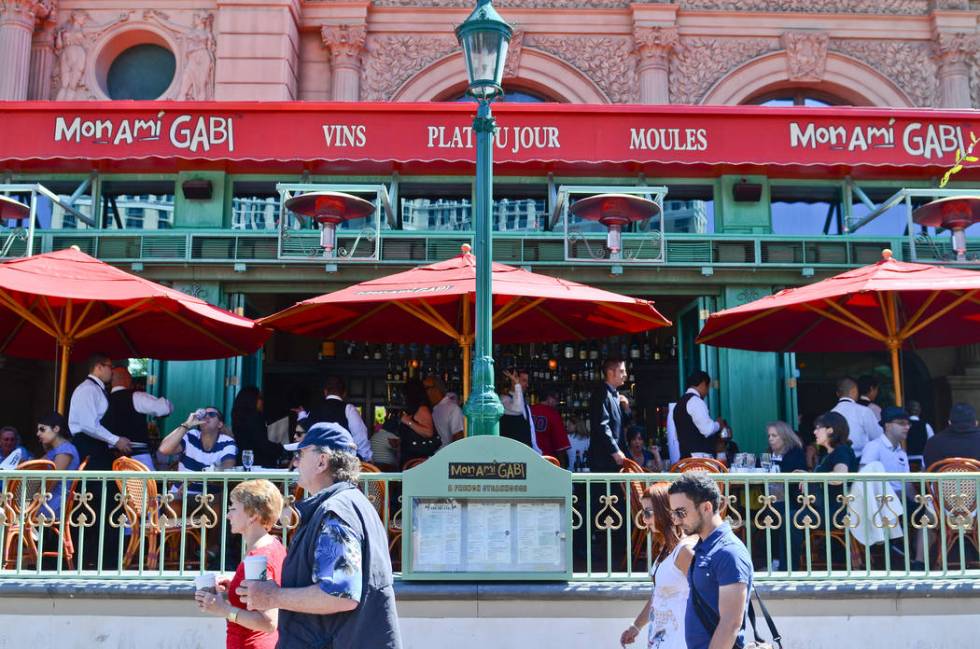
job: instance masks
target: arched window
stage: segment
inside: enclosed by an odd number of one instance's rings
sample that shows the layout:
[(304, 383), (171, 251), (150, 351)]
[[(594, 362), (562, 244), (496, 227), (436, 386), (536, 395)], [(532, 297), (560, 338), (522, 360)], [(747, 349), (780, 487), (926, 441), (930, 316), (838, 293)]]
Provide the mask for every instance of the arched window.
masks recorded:
[[(538, 103), (555, 102), (555, 99), (549, 98), (540, 93), (518, 88), (508, 87), (504, 86), (504, 96), (497, 99), (498, 102), (502, 101), (508, 103)], [(441, 101), (456, 102), (472, 101), (473, 99), (464, 92), (456, 92), (451, 94)]]
[(143, 43), (124, 50), (111, 61), (106, 78), (107, 94), (114, 100), (132, 99), (137, 100), (153, 100), (163, 95), (173, 81), (175, 72), (175, 56), (169, 49), (153, 43)]
[(756, 95), (744, 102), (745, 104), (784, 107), (794, 106), (817, 107), (823, 107), (852, 105), (850, 102), (832, 94), (808, 88), (786, 88), (762, 93)]

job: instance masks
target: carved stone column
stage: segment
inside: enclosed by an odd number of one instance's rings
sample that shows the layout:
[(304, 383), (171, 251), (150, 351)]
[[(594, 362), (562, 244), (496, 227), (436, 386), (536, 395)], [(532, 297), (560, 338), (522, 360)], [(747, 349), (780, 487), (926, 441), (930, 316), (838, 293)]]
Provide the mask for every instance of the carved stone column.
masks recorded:
[(53, 13), (44, 19), (39, 30), (36, 34), (32, 47), (28, 91), (28, 100), (51, 100), (51, 94), (52, 78), (55, 60), (54, 41), (55, 27)]
[(940, 96), (940, 108), (968, 108), (972, 107), (970, 88), (970, 64), (978, 43), (976, 36), (965, 33), (938, 33), (934, 42), (934, 56), (939, 66)]
[(30, 71), (31, 47), (32, 36), (38, 19), (50, 13), (50, 5), (38, 0), (0, 0), (0, 100), (27, 100)]
[(324, 25), (321, 29), (321, 37), (330, 55), (332, 73), (331, 94), (334, 101), (358, 101), (360, 97), (361, 56), (363, 51), (366, 37), (366, 27), (362, 25)]
[(638, 68), (641, 104), (670, 104), (669, 91), (669, 64), (671, 52), (679, 42), (679, 33), (676, 27), (636, 27), (634, 33), (634, 40), (640, 58)]

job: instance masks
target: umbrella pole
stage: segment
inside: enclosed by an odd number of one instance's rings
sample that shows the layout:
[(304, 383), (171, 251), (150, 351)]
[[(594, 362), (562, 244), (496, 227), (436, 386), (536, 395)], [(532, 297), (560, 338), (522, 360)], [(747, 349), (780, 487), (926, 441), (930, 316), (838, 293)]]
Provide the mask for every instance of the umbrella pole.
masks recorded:
[(465, 342), (461, 345), (462, 351), (463, 373), (463, 402), (465, 403), (468, 399), (470, 391), (471, 357), (472, 348), (469, 342)]
[(901, 373), (899, 358), (899, 345), (890, 344), (889, 347), (893, 377), (893, 386), (895, 394), (896, 406), (903, 407), (903, 399)]
[(69, 360), (71, 348), (70, 344), (63, 342), (59, 344), (60, 348), (60, 360), (58, 386), (57, 411), (64, 415), (65, 413), (65, 405)]

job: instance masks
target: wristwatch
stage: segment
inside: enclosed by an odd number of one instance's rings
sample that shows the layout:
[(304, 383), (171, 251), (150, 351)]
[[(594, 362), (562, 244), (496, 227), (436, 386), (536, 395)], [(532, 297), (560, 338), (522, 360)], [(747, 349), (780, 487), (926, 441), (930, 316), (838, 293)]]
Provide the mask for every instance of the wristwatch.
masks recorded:
[(236, 607), (232, 607), (230, 611), (226, 616), (226, 619), (230, 622), (237, 624), (238, 617), (240, 609)]

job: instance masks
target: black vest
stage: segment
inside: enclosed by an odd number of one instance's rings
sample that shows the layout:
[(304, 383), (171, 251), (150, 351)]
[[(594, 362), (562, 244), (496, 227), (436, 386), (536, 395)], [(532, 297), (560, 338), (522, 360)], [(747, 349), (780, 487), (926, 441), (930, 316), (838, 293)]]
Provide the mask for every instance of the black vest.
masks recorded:
[(149, 443), (149, 436), (147, 415), (137, 412), (134, 406), (133, 397), (135, 390), (125, 389), (111, 393), (108, 398), (108, 408), (101, 421), (102, 425), (115, 435), (127, 437), (134, 442)]
[(926, 423), (920, 420), (916, 421), (910, 420), (910, 427), (907, 439), (907, 453), (910, 457), (923, 455), (924, 450), (928, 437)]
[(351, 484), (345, 482), (336, 484), (296, 505), (300, 515), (300, 523), (290, 540), (288, 552), (282, 568), (282, 587), (287, 588), (303, 588), (311, 585), (317, 543), (324, 518), (330, 511), (362, 538), (362, 593), (360, 602), (353, 611), (329, 615), (304, 614), (280, 609), (278, 627), (279, 637), (277, 649), (400, 649), (401, 645), (386, 531), (376, 511), (361, 491)]
[(687, 392), (679, 401), (674, 409), (673, 418), (677, 433), (681, 458), (689, 457), (694, 453), (706, 453), (714, 456), (716, 440), (712, 437), (706, 437), (699, 431), (687, 409), (687, 404), (695, 395)]
[(323, 422), (338, 423), (350, 432), (350, 425), (346, 413), (347, 403), (341, 399), (324, 399), (324, 400), (312, 408), (309, 417), (309, 425)]

